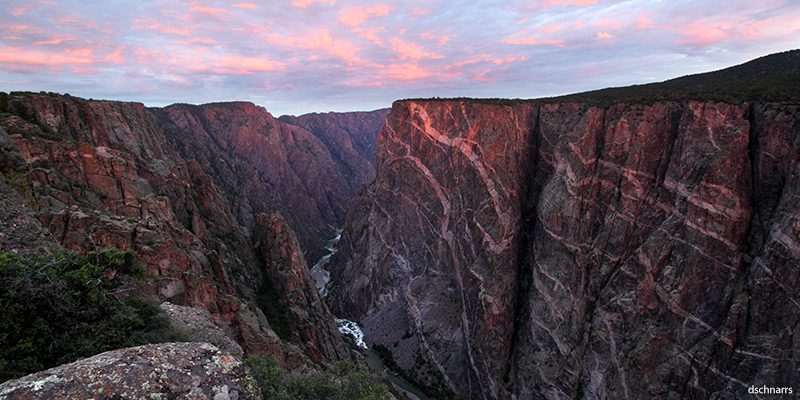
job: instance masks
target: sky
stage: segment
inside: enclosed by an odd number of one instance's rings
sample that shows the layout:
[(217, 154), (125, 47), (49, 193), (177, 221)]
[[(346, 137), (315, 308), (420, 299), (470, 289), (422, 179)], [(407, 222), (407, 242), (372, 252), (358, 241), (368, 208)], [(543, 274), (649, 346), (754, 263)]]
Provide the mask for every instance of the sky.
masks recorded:
[(540, 0), (391, 0), (375, 1), (335, 0), (235, 1), (124, 0), (89, 1), (69, 0), (4, 0), (0, 6), (0, 91), (48, 91), (88, 98), (144, 102), (148, 106), (242, 100), (262, 105), (275, 115), (315, 112), (370, 110), (387, 107), (396, 99), (426, 97), (473, 97), (536, 98), (604, 88), (661, 81), (680, 76), (725, 68), (771, 53), (800, 48), (800, 0)]

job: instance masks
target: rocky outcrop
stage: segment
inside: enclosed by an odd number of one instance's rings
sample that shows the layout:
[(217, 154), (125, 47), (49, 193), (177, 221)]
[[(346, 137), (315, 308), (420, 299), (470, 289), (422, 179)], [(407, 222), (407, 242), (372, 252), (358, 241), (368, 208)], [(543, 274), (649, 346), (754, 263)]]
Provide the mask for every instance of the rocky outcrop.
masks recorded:
[[(159, 398), (178, 399), (217, 399), (221, 398), (245, 400), (261, 399), (261, 392), (254, 380), (249, 375), (245, 365), (229, 353), (207, 343), (168, 343), (130, 348), (112, 351), (0, 384), (0, 398), (12, 400), (21, 399), (38, 400), (62, 398), (79, 399), (101, 399), (124, 398), (151, 399)], [(221, 397), (219, 393), (225, 393), (229, 397)]]
[[(293, 368), (313, 368), (318, 362), (339, 360), (337, 353), (282, 341), (259, 309), (256, 285), (275, 266), (258, 262), (251, 240), (243, 234), (225, 197), (196, 161), (183, 159), (174, 149), (150, 110), (137, 103), (89, 101), (68, 96), (26, 94), (7, 97), (8, 109), (15, 114), (0, 121), (12, 134), (13, 145), (24, 162), (18, 175), (27, 178), (18, 190), (27, 194), (27, 200), (37, 208), (37, 215), (60, 245), (68, 249), (88, 251), (109, 246), (136, 251), (140, 263), (148, 267), (148, 279), (138, 285), (137, 290), (147, 297), (208, 311), (218, 327), (240, 344), (246, 354), (272, 353)], [(325, 340), (341, 342), (337, 331)], [(326, 308), (317, 311), (333, 321)]]
[(194, 307), (181, 306), (165, 302), (160, 305), (170, 321), (172, 327), (177, 333), (186, 337), (188, 341), (208, 343), (212, 344), (240, 359), (244, 356), (244, 352), (241, 346), (230, 338), (223, 330), (214, 323), (214, 319), (208, 311)]
[(359, 187), (365, 183), (369, 183), (374, 175), (374, 168), (368, 157), (374, 158), (375, 148), (368, 145), (371, 139), (374, 144), (383, 120), (380, 113), (351, 115), (339, 115), (338, 119), (329, 118), (315, 125), (313, 134), (302, 127), (306, 117), (288, 118), (293, 124), (277, 120), (263, 108), (249, 102), (207, 104), (199, 106), (178, 104), (159, 109), (151, 109), (169, 140), (184, 158), (197, 161), (204, 172), (211, 176), (230, 204), (232, 212), (246, 236), (250, 236), (256, 224), (255, 214), (279, 212), (296, 233), (302, 247), (311, 259), (316, 259), (324, 253), (323, 246), (330, 238), (334, 228), (342, 225)]
[(26, 193), (31, 196), (26, 163), (22, 156), (5, 130), (0, 127), (0, 170), (11, 177), (14, 183), (10, 183), (4, 174), (0, 173), (0, 227), (0, 252), (15, 252), (19, 253), (47, 251), (51, 248), (57, 248), (58, 244), (47, 229), (39, 221), (35, 212), (22, 194)]
[(742, 398), (750, 386), (791, 387), (798, 380), (793, 332), (800, 319), (796, 290), (800, 260), (800, 205), (797, 191), (800, 172), (800, 120), (797, 106), (783, 104), (663, 103), (596, 108), (578, 104), (488, 103), (473, 101), (405, 101), (395, 103), (381, 134), (375, 182), (357, 202), (346, 223), (337, 254), (331, 260), (333, 306), (338, 315), (363, 321), (367, 341), (391, 349), (398, 364), (430, 383), (441, 380), (460, 398), (572, 399), (577, 398)]
[(319, 363), (332, 359), (347, 359), (348, 351), (341, 340), (338, 329), (326, 305), (321, 298), (312, 279), (299, 244), (292, 231), (280, 215), (258, 214), (256, 218), (258, 230), (254, 238), (256, 255), (262, 264), (274, 266), (265, 272), (263, 279), (257, 283), (258, 302), (280, 336), (288, 341), (309, 349), (311, 359)]

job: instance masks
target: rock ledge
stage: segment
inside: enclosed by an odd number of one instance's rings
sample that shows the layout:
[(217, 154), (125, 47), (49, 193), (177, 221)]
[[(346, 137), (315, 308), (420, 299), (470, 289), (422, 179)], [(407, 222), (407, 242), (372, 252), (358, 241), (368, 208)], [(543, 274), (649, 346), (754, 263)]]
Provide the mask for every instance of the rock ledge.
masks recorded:
[(82, 399), (213, 399), (220, 393), (227, 393), (230, 399), (246, 400), (263, 398), (254, 380), (250, 379), (245, 365), (229, 353), (209, 343), (169, 343), (148, 345), (106, 352), (95, 356), (0, 384), (0, 399), (24, 399), (28, 400), (61, 398)]

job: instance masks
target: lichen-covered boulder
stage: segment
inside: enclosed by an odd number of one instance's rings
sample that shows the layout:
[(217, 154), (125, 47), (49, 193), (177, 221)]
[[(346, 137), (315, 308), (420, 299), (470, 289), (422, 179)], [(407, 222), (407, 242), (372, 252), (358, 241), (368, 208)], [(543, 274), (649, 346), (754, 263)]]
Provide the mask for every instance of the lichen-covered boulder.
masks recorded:
[(148, 345), (106, 352), (95, 356), (0, 384), (0, 399), (22, 399), (30, 400), (63, 398), (80, 399), (214, 399), (220, 394), (227, 394), (227, 398), (240, 400), (261, 399), (261, 393), (254, 380), (248, 377), (248, 370), (243, 363), (228, 352), (207, 343), (190, 342), (186, 343), (169, 343)]

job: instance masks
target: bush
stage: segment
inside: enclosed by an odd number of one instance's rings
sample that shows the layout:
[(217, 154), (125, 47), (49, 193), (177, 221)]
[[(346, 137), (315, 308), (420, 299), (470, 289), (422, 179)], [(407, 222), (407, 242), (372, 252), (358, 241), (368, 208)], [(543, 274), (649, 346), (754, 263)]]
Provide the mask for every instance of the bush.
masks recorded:
[(113, 249), (106, 249), (81, 256), (76, 253), (63, 251), (53, 255), (34, 255), (23, 258), (9, 253), (0, 253), (0, 382), (18, 377), (114, 349), (175, 340), (180, 338), (172, 329), (168, 320), (156, 302), (134, 295), (127, 285), (132, 279), (143, 279), (145, 269), (138, 263), (134, 252), (124, 252)]
[(360, 367), (348, 361), (341, 361), (336, 364), (333, 372), (315, 372), (307, 374), (292, 373), (280, 368), (276, 359), (270, 356), (263, 355), (248, 358), (244, 361), (250, 369), (252, 375), (257, 381), (261, 388), (264, 399), (289, 400), (320, 399), (343, 400), (377, 400), (389, 398), (389, 392), (387, 387), (379, 376), (370, 372), (364, 367)]

